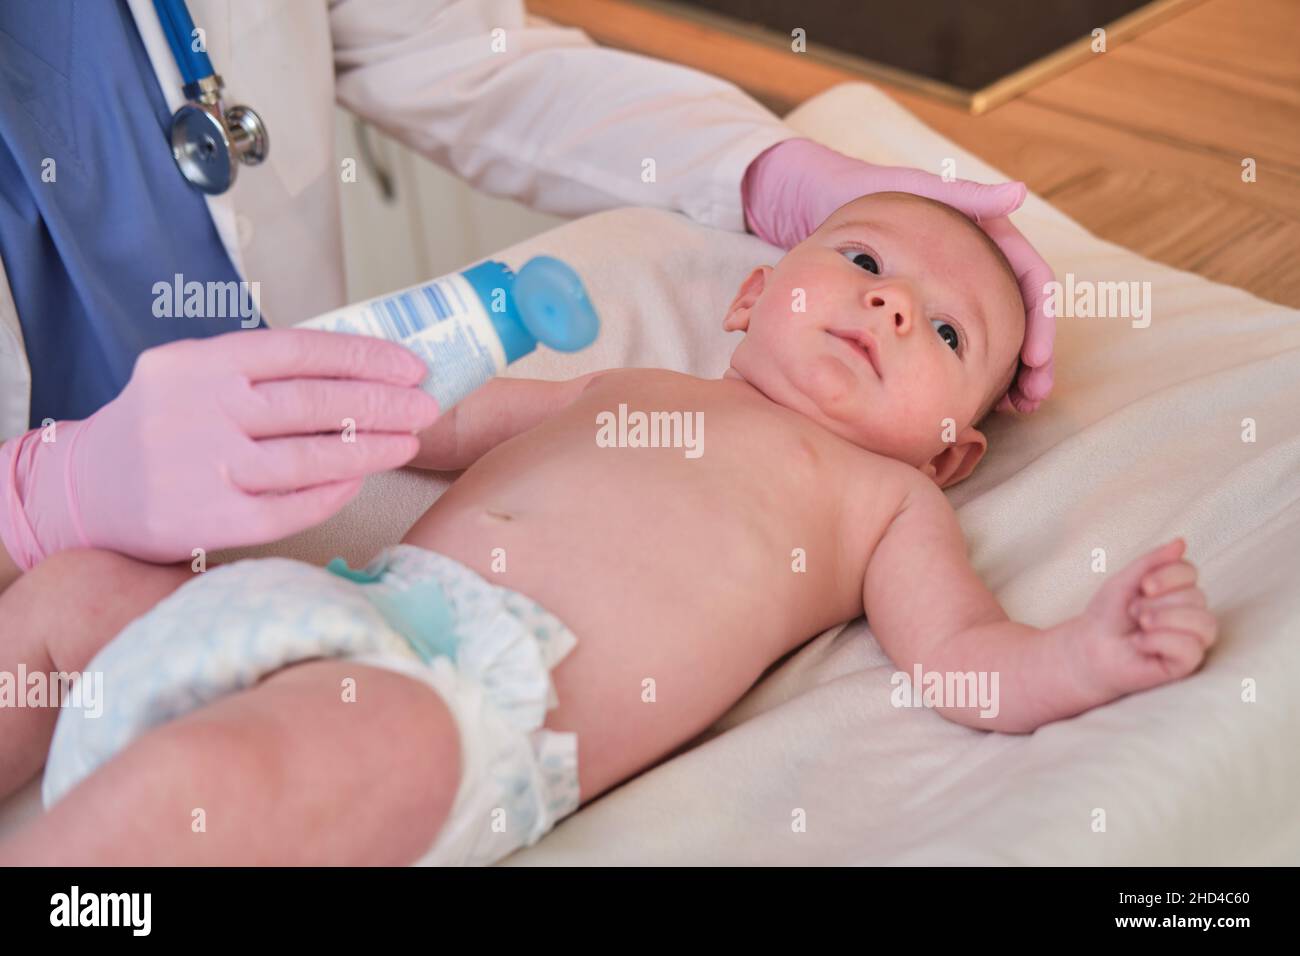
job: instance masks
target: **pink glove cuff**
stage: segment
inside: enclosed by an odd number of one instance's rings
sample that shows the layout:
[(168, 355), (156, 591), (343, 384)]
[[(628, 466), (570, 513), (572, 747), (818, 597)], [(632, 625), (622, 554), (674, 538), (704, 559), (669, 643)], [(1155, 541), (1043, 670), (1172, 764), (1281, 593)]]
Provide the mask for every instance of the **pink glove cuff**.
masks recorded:
[(5, 443), (0, 449), (0, 494), (4, 494), (0, 506), (0, 540), (16, 566), (24, 572), (31, 570), (45, 556), (24, 509), (24, 492), (28, 484), (27, 477), (33, 468), (33, 443), (39, 444), (39, 430), (35, 429)]
[[(55, 425), (56, 441), (42, 442), (43, 428), (34, 429), (0, 446), (0, 539), (16, 566), (26, 573), (51, 553), (68, 548), (90, 546), (80, 519), (76, 491), (68, 463), (73, 460), (74, 448), (84, 422), (60, 422)], [(51, 471), (62, 472), (51, 480), (46, 477)]]

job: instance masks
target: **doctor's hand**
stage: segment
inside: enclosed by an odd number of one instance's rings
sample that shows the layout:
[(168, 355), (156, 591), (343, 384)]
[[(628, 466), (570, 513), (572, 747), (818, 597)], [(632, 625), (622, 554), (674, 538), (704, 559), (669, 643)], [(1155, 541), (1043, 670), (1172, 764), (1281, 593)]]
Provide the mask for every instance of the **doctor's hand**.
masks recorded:
[(998, 245), (1017, 276), (1026, 308), (1026, 331), (1019, 370), (1009, 392), (997, 406), (1001, 410), (1034, 411), (1050, 392), (1053, 382), (1052, 355), (1056, 320), (1046, 312), (1044, 286), (1054, 278), (1050, 267), (1006, 217), (1020, 206), (1027, 192), (1022, 182), (987, 185), (965, 180), (944, 181), (941, 177), (916, 169), (882, 166), (852, 158), (808, 139), (796, 138), (775, 144), (752, 161), (741, 183), (746, 224), (755, 235), (780, 248), (790, 249), (808, 237), (834, 210), (860, 196), (882, 192), (905, 192), (940, 201), (957, 209), (978, 223)]
[(306, 330), (288, 329), (244, 332), (172, 343), (141, 353), (124, 392), (85, 421), (56, 423), (13, 440), (0, 449), (0, 537), (17, 565), (25, 571), (50, 552), (93, 545), (157, 563), (190, 558), (195, 548), (210, 550), (269, 542), (315, 525), (341, 509), (359, 491), (365, 475), (406, 465), (419, 450), (418, 432), (438, 418), (437, 402), (418, 387), (428, 370), (404, 347), (374, 338)]

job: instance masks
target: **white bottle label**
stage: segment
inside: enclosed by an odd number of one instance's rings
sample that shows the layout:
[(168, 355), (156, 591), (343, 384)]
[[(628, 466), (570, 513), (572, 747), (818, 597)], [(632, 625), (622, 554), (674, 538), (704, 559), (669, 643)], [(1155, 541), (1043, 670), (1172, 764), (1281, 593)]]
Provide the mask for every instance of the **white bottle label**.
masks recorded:
[(421, 386), (438, 400), (443, 413), (506, 367), (506, 357), (493, 323), (471, 284), (458, 272), (395, 293), (352, 305), (301, 323), (297, 327), (377, 337), (401, 343), (419, 356), (430, 372)]

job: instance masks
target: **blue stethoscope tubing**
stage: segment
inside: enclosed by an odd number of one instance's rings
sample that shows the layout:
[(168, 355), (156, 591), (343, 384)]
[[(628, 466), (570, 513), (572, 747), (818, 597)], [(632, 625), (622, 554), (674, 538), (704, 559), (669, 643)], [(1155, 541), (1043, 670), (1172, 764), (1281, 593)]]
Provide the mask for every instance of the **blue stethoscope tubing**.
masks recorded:
[(185, 84), (195, 83), (199, 78), (213, 75), (215, 71), (205, 50), (195, 50), (191, 39), (194, 35), (194, 24), (184, 0), (154, 0), (155, 8)]
[(183, 177), (202, 192), (213, 195), (224, 193), (234, 182), (240, 165), (258, 165), (269, 153), (269, 139), (265, 125), (258, 114), (249, 107), (238, 105), (226, 108), (223, 101), (223, 80), (215, 71), (205, 49), (196, 49), (194, 23), (184, 0), (152, 0), (183, 80), (183, 91), (187, 101), (173, 116), (169, 132), (174, 159)]

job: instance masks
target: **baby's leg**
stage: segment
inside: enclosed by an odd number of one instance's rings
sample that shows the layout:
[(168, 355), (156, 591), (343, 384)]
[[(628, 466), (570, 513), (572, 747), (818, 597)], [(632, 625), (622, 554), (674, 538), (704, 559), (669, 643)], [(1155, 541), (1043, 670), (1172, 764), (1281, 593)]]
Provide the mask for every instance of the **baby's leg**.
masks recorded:
[[(106, 551), (76, 550), (55, 554), (23, 576), (0, 595), (0, 670), (16, 683), (22, 665), (28, 675), (81, 672), (98, 651), (132, 621), (193, 576), (188, 567), (159, 567)], [(46, 706), (0, 707), (0, 799), (19, 788), (40, 769), (48, 750), (59, 710), (48, 701)], [(25, 694), (26, 688), (14, 686), (16, 693)]]
[[(428, 686), (398, 673), (336, 659), (311, 661), (278, 671), (260, 684), (151, 731), (93, 774), (0, 850), (0, 865), (139, 865), (172, 864), (394, 865), (413, 862), (431, 846), (454, 801), (461, 773), (457, 726), (445, 704)], [(355, 681), (354, 701), (343, 692), (348, 679)]]

